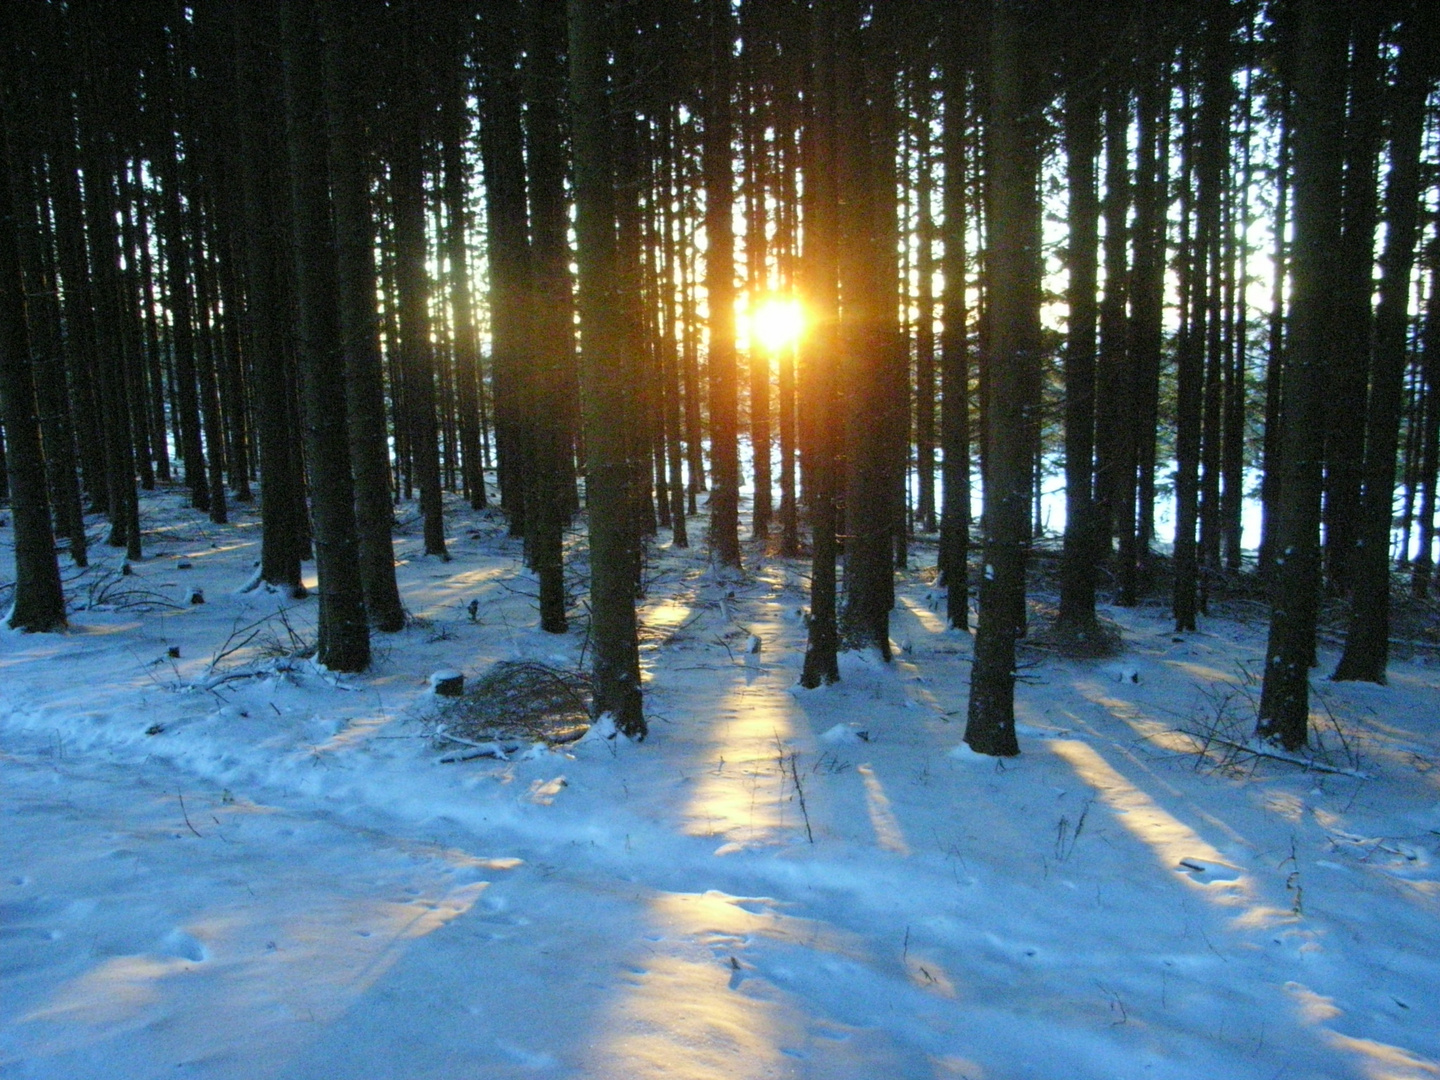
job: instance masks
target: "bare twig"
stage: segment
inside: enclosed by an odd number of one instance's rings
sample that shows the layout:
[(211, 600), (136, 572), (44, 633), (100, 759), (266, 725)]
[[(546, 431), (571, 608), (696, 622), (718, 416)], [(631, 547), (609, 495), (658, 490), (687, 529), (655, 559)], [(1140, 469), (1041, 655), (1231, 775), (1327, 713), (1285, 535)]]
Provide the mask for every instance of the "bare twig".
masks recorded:
[(185, 823), (192, 833), (198, 838), (205, 838), (195, 829), (188, 816), (183, 797), (183, 792), (177, 792), (177, 794)]

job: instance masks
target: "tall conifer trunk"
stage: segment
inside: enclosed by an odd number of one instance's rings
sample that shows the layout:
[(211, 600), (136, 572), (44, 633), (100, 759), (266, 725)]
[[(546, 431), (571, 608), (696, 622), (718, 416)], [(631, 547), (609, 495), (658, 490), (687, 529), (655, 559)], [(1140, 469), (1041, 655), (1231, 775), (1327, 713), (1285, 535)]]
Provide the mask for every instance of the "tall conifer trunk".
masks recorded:
[(281, 255), (285, 248), (281, 195), (272, 167), (284, 152), (273, 123), (282, 106), (276, 92), (279, 70), (273, 53), (260, 43), (275, 40), (273, 12), (262, 0), (241, 0), (234, 25), (242, 191), (245, 232), (244, 247), (246, 282), (245, 322), (256, 402), (259, 468), (261, 480), (261, 581), (302, 597), (301, 560), (305, 543), (297, 435), (289, 419), (289, 382), (285, 317), (290, 301)]
[(1321, 456), (1323, 451), (1324, 379), (1333, 330), (1330, 302), (1336, 283), (1340, 230), (1341, 144), (1344, 106), (1345, 36), (1337, 0), (1301, 0), (1298, 13), (1294, 123), (1295, 226), (1292, 298), (1284, 377), (1285, 392), (1282, 467), (1270, 630), (1257, 733), (1294, 751), (1307, 742), (1309, 703), (1308, 670), (1313, 658), (1320, 571)]
[(1406, 369), (1411, 275), (1418, 232), (1425, 104), (1436, 75), (1436, 15), (1423, 6), (1410, 11), (1402, 28), (1398, 77), (1391, 124), (1390, 167), (1385, 208), (1386, 244), (1381, 261), (1382, 270), (1367, 424), (1363, 497), (1357, 547), (1346, 562), (1354, 587), (1345, 650), (1333, 678), (1383, 683), (1386, 677), (1390, 622), (1390, 547), (1398, 440)]
[(940, 581), (946, 587), (947, 620), (952, 627), (968, 628), (970, 525), (971, 521), (970, 446), (970, 372), (968, 315), (966, 303), (967, 266), (966, 253), (967, 216), (966, 211), (968, 160), (966, 139), (968, 58), (962, 50), (966, 35), (955, 19), (943, 39), (946, 47), (942, 65), (943, 121), (941, 149), (945, 170), (943, 197), (943, 322), (941, 342), (941, 420), (942, 494), (939, 548), (936, 559)]
[[(395, 124), (391, 176), (391, 193), (393, 202), (400, 343), (411, 451), (423, 523), (424, 553), (448, 560), (444, 525), (436, 393), (436, 358), (431, 336), (427, 257), (423, 147), (430, 130), (427, 96), (429, 87), (413, 83), (405, 88)], [(409, 79), (418, 81), (424, 44), (421, 40), (422, 23), (416, 11), (402, 12), (401, 53)]]
[(1102, 538), (1097, 534), (1097, 516), (1092, 497), (1093, 463), (1096, 430), (1097, 266), (1099, 211), (1096, 164), (1100, 141), (1100, 102), (1094, 87), (1087, 83), (1093, 58), (1088, 49), (1081, 49), (1072, 57), (1064, 108), (1064, 137), (1069, 195), (1068, 249), (1069, 277), (1067, 295), (1069, 311), (1064, 363), (1065, 402), (1064, 407), (1066, 508), (1059, 623), (1079, 635), (1092, 630), (1095, 622), (1095, 562)]
[(980, 607), (964, 740), (976, 752), (998, 756), (1019, 754), (1014, 717), (1015, 644), (1025, 631), (1025, 573), (1030, 536), (1031, 473), (1040, 385), (1041, 215), (1039, 181), (1043, 116), (1036, 99), (1034, 58), (1023, 44), (1023, 27), (1043, 14), (1042, 5), (1021, 0), (995, 0), (991, 6), (989, 85), (985, 155), (987, 181), (985, 194), (989, 320), (989, 387), (985, 438), (988, 444), (984, 496), (984, 568), (980, 588)]
[(367, 614), (374, 628), (386, 633), (402, 630), (406, 618), (396, 583), (383, 377), (379, 348), (373, 223), (369, 192), (371, 171), (365, 141), (369, 101), (362, 89), (364, 67), (359, 26), (354, 12), (335, 0), (321, 0), (321, 15), (325, 31), (324, 71), (329, 165), (334, 215), (339, 328), (343, 341), (348, 442), (355, 489), (355, 516), (360, 570)]
[(363, 671), (370, 663), (369, 633), (358, 557), (353, 486), (348, 449), (344, 359), (339, 310), (334, 228), (330, 204), (325, 105), (323, 95), (323, 52), (315, 0), (284, 0), (281, 16), (291, 199), (295, 223), (294, 246), (297, 307), (297, 356), (302, 395), (307, 464), (310, 476), (319, 598), (317, 662), (333, 671)]
[(591, 555), (591, 637), (593, 653), (594, 711), (611, 716), (618, 730), (633, 738), (643, 738), (647, 731), (641, 692), (634, 598), (625, 432), (613, 419), (624, 414), (628, 390), (625, 381), (624, 334), (618, 305), (615, 200), (602, 0), (569, 0), (569, 62), (577, 247), (583, 413), (587, 459), (587, 494)]
[(729, 0), (707, 0), (709, 66), (704, 97), (704, 158), (706, 254), (706, 288), (708, 312), (709, 348), (707, 361), (710, 394), (711, 492), (710, 544), (719, 563), (738, 568), (741, 558), (738, 535), (739, 469), (737, 439), (737, 377), (735, 353), (733, 184), (731, 116), (733, 25)]
[(568, 516), (566, 502), (573, 483), (565, 404), (566, 373), (574, 368), (573, 312), (561, 116), (564, 76), (565, 9), (563, 0), (537, 0), (531, 7), (526, 68), (526, 102), (530, 138), (527, 144), (532, 255), (534, 362), (532, 405), (532, 480), (527, 492), (527, 541), (538, 580), (541, 629), (562, 634), (567, 627), (562, 533)]
[(832, 5), (820, 4), (811, 13), (811, 62), (802, 145), (804, 172), (804, 244), (801, 261), (802, 294), (812, 322), (803, 344), (801, 363), (802, 430), (806, 432), (807, 475), (805, 488), (810, 511), (812, 538), (811, 607), (807, 647), (800, 684), (808, 689), (838, 681), (838, 625), (836, 608), (838, 444), (834, 360), (838, 346), (838, 325), (836, 131), (835, 15)]
[[(14, 92), (6, 75), (0, 73), (0, 415), (4, 421), (7, 453), (5, 459), (14, 528), (15, 592), (5, 625), (22, 631), (41, 632), (57, 630), (65, 625), (65, 605), (57, 559), (31, 366), (30, 346), (12, 170), (29, 166), (13, 155), (11, 129), (16, 122)], [(12, 58), (0, 53), (0, 63), (11, 64)]]

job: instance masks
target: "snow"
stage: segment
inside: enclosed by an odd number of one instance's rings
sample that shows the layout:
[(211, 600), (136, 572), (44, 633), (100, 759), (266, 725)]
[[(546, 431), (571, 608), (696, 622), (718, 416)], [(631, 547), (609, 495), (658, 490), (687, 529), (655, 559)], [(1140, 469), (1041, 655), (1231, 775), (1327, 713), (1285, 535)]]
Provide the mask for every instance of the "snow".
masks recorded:
[[(1200, 633), (1174, 636), (1162, 608), (1109, 609), (1129, 647), (1115, 662), (1026, 658), (1016, 699), (1022, 757), (999, 762), (962, 744), (971, 638), (946, 628), (926, 572), (902, 576), (892, 636), (910, 646), (888, 666), (874, 653), (845, 653), (840, 684), (800, 690), (807, 567), (748, 550), (746, 574), (718, 576), (703, 551), (655, 550), (640, 618), (649, 738), (634, 744), (601, 722), (578, 744), (468, 760), (434, 738), (447, 704), (430, 693), (429, 673), (454, 669), (471, 685), (497, 661), (522, 658), (575, 667), (586, 644), (582, 619), (561, 639), (536, 630), (535, 586), (501, 520), (449, 505), (451, 563), (423, 557), (413, 520), (396, 539), (410, 628), (375, 638), (376, 666), (364, 675), (336, 675), (292, 654), (312, 632), (315, 602), (252, 589), (259, 520), (242, 506), (231, 526), (213, 526), (168, 493), (145, 497), (146, 556), (126, 578), (98, 526), (91, 570), (65, 567), (72, 625), (64, 634), (0, 636), (0, 1078), (412, 1078), (439, 1077), (1191, 1078), (1436, 1077), (1440, 1059), (1440, 686), (1433, 667), (1397, 661), (1388, 687), (1317, 683), (1317, 770), (1249, 753), (1251, 675), (1264, 659), (1264, 627), (1209, 619)], [(0, 582), (9, 580), (9, 528), (0, 529)]]

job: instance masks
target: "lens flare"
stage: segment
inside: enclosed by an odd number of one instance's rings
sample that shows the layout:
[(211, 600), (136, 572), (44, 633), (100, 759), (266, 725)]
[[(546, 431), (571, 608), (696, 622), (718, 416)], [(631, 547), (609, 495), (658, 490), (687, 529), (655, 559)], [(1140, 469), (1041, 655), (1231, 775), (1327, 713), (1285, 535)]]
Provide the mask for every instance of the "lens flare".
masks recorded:
[(803, 330), (803, 315), (799, 302), (793, 299), (778, 297), (771, 297), (762, 301), (751, 310), (749, 330), (753, 340), (770, 353), (777, 353), (793, 346), (798, 340)]

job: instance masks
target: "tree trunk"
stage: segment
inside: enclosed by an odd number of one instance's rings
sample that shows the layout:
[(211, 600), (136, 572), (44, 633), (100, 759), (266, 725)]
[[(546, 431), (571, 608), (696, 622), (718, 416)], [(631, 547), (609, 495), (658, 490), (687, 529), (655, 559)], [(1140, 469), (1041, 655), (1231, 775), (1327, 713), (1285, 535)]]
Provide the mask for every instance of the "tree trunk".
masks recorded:
[(929, 70), (925, 69), (915, 74), (913, 106), (916, 122), (916, 196), (918, 207), (915, 228), (918, 248), (916, 267), (918, 277), (915, 378), (917, 493), (915, 518), (925, 532), (934, 533), (938, 527), (935, 493), (936, 441), (936, 378), (934, 264), (933, 174), (935, 156), (932, 151), (932, 129), (934, 122), (934, 93)]
[(1025, 630), (1025, 572), (1030, 536), (1029, 500), (1036, 414), (1040, 397), (1041, 208), (1038, 190), (1044, 117), (1035, 90), (1040, 65), (1023, 46), (1023, 28), (1041, 14), (1040, 5), (1016, 0), (994, 0), (991, 11), (985, 193), (990, 357), (986, 440), (989, 446), (984, 485), (984, 567), (964, 741), (978, 753), (1009, 757), (1019, 753), (1014, 716), (1015, 647)]
[(1393, 518), (1396, 457), (1406, 367), (1411, 274), (1417, 238), (1426, 101), (1437, 71), (1434, 12), (1417, 8), (1408, 15), (1401, 30), (1401, 48), (1394, 107), (1391, 121), (1390, 168), (1386, 198), (1386, 244), (1382, 257), (1366, 438), (1363, 499), (1356, 549), (1346, 562), (1355, 582), (1345, 648), (1333, 678), (1385, 683), (1390, 625), (1390, 535)]
[(245, 233), (246, 300), (245, 319), (256, 405), (261, 493), (261, 580), (296, 597), (304, 595), (300, 561), (305, 544), (297, 434), (289, 421), (289, 382), (285, 321), (290, 299), (280, 253), (284, 250), (283, 205), (271, 164), (285, 151), (270, 122), (281, 106), (273, 91), (280, 73), (272, 55), (259, 44), (274, 39), (273, 13), (258, 0), (244, 0), (238, 7), (234, 26)]
[(734, 36), (729, 0), (707, 0), (709, 64), (704, 101), (704, 161), (706, 253), (706, 286), (709, 336), (708, 366), (710, 397), (711, 483), (710, 545), (722, 566), (740, 567), (741, 559), (738, 535), (739, 470), (737, 440), (737, 384), (734, 313), (734, 259), (731, 95), (732, 91), (731, 60)]
[(525, 499), (529, 468), (526, 451), (529, 415), (526, 405), (530, 369), (527, 297), (530, 287), (524, 146), (520, 89), (515, 68), (520, 46), (513, 21), (513, 5), (499, 1), (488, 6), (479, 96), (481, 114), (480, 141), (486, 196), (486, 224), (497, 459), (501, 506), (509, 516), (511, 536), (526, 536)]
[[(1059, 624), (1080, 635), (1095, 630), (1095, 562), (1102, 542), (1097, 511), (1091, 498), (1096, 431), (1097, 265), (1099, 211), (1096, 168), (1100, 139), (1100, 104), (1094, 88), (1083, 81), (1094, 58), (1084, 49), (1072, 60), (1071, 85), (1065, 96), (1063, 132), (1068, 174), (1069, 206), (1068, 253), (1069, 273), (1067, 296), (1069, 311), (1064, 361), (1064, 400), (1066, 519), (1062, 560)], [(1108, 529), (1102, 541), (1108, 546)]]
[(4, 421), (8, 483), (14, 532), (15, 592), (5, 625), (26, 632), (49, 632), (65, 627), (65, 604), (58, 566), (32, 374), (25, 292), (21, 266), (17, 206), (12, 180), (13, 170), (29, 167), (12, 152), (12, 127), (20, 122), (9, 77), (0, 74), (0, 415)]
[(1220, 197), (1228, 138), (1229, 68), (1228, 10), (1222, 4), (1210, 3), (1203, 59), (1202, 99), (1195, 123), (1186, 125), (1194, 132), (1196, 195), (1194, 210), (1195, 231), (1190, 247), (1185, 290), (1189, 313), (1177, 344), (1176, 497), (1173, 609), (1176, 631), (1195, 631), (1199, 592), (1200, 552), (1197, 533), (1200, 507), (1201, 458), (1203, 446), (1206, 353), (1213, 313), (1210, 301), (1214, 246), (1219, 223)]
[(1423, 429), (1421, 434), (1420, 499), (1417, 558), (1412, 563), (1411, 594), (1419, 600), (1429, 596), (1434, 564), (1433, 548), (1435, 533), (1434, 523), (1437, 506), (1437, 472), (1440, 468), (1440, 237), (1431, 241), (1429, 256), (1430, 284), (1422, 342), (1425, 403)]
[(317, 663), (335, 671), (350, 672), (366, 670), (370, 662), (369, 632), (359, 562), (345, 402), (345, 371), (339, 310), (335, 235), (330, 204), (325, 103), (323, 95), (323, 49), (314, 0), (284, 0), (281, 16), (291, 199), (295, 224), (294, 245), (297, 310), (297, 356), (302, 393), (307, 465), (309, 470), (319, 599)]
[(1125, 485), (1120, 466), (1126, 455), (1133, 417), (1128, 398), (1133, 388), (1126, 376), (1128, 365), (1128, 326), (1126, 321), (1130, 198), (1128, 133), (1130, 124), (1129, 87), (1116, 77), (1104, 91), (1105, 132), (1104, 263), (1104, 294), (1099, 309), (1099, 340), (1095, 378), (1095, 453), (1093, 557), (1097, 562), (1110, 557), (1118, 492)]
[(941, 426), (942, 492), (940, 538), (937, 562), (940, 583), (946, 587), (947, 622), (963, 630), (969, 626), (968, 605), (969, 596), (968, 569), (971, 513), (969, 396), (970, 372), (968, 313), (966, 307), (966, 178), (969, 170), (966, 138), (968, 57), (962, 50), (965, 36), (958, 26), (952, 25), (942, 66), (943, 120), (941, 151), (945, 167), (943, 198), (943, 321), (941, 343)]
[[(390, 183), (393, 201), (400, 339), (410, 433), (410, 443), (424, 529), (423, 553), (447, 560), (441, 481), (436, 392), (436, 364), (430, 326), (425, 207), (424, 142), (430, 131), (423, 103), (428, 88), (412, 84), (406, 93), (395, 133)], [(404, 64), (412, 79), (417, 78), (422, 46), (418, 16), (413, 11), (405, 14), (401, 48)]]
[(617, 729), (631, 738), (644, 738), (647, 728), (642, 705), (630, 547), (629, 480), (625, 432), (612, 419), (624, 414), (628, 392), (617, 286), (616, 218), (602, 0), (569, 0), (569, 61), (577, 245), (583, 415), (587, 458), (587, 497), (591, 551), (591, 624), (595, 714), (611, 716)]
[(1298, 15), (1294, 123), (1294, 232), (1291, 309), (1284, 377), (1285, 392), (1282, 467), (1271, 621), (1257, 733), (1294, 751), (1307, 742), (1309, 703), (1308, 669), (1313, 657), (1319, 583), (1319, 534), (1325, 395), (1323, 376), (1333, 344), (1332, 298), (1338, 271), (1344, 106), (1345, 38), (1340, 6), (1335, 0), (1301, 0)]
[(527, 540), (538, 579), (541, 630), (562, 634), (567, 626), (562, 533), (568, 516), (566, 504), (572, 476), (569, 433), (565, 420), (565, 374), (574, 367), (573, 311), (561, 115), (564, 81), (565, 9), (563, 0), (539, 0), (532, 6), (526, 75), (527, 115), (530, 137), (527, 148), (532, 245), (534, 331), (533, 454), (532, 484), (527, 492)]
[(1351, 566), (1362, 526), (1362, 487), (1366, 450), (1367, 374), (1372, 364), (1375, 231), (1377, 223), (1376, 170), (1384, 123), (1383, 94), (1384, 80), (1379, 48), (1384, 5), (1372, 3), (1347, 6), (1344, 13), (1350, 31), (1349, 102), (1344, 131), (1344, 168), (1340, 257), (1333, 303), (1338, 312), (1334, 327), (1339, 340), (1325, 376), (1327, 389), (1323, 522), (1325, 575), (1330, 587), (1340, 594), (1349, 594), (1354, 583)]
[(1265, 422), (1262, 449), (1261, 505), (1262, 509), (1260, 549), (1258, 555), (1258, 569), (1267, 578), (1275, 566), (1274, 533), (1279, 507), (1279, 484), (1282, 470), (1279, 457), (1281, 449), (1284, 355), (1284, 305), (1285, 283), (1289, 254), (1285, 236), (1288, 220), (1290, 184), (1289, 163), (1291, 145), (1288, 96), (1282, 89), (1279, 142), (1275, 175), (1276, 205), (1274, 220), (1275, 245), (1273, 254), (1272, 303), (1268, 327), (1265, 395)]
[(396, 583), (382, 365), (379, 349), (373, 221), (369, 195), (371, 172), (365, 141), (369, 100), (363, 89), (364, 72), (360, 33), (355, 14), (334, 0), (321, 0), (321, 18), (325, 31), (324, 64), (328, 157), (333, 204), (339, 327), (342, 341), (348, 446), (355, 491), (355, 520), (360, 573), (367, 615), (376, 631), (397, 632), (405, 626), (405, 613)]
[(802, 430), (806, 430), (808, 465), (805, 489), (810, 511), (812, 535), (811, 609), (806, 653), (800, 684), (809, 689), (839, 681), (838, 656), (839, 637), (836, 605), (838, 440), (834, 364), (838, 348), (838, 218), (835, 42), (834, 11), (830, 5), (815, 5), (811, 15), (811, 67), (801, 151), (804, 169), (804, 246), (801, 264), (802, 291), (811, 322), (801, 357), (801, 390)]
[(845, 8), (838, 76), (837, 127), (848, 136), (838, 144), (839, 268), (842, 305), (840, 321), (841, 353), (846, 370), (848, 483), (846, 511), (844, 638), (850, 643), (875, 647), (886, 661), (890, 660), (889, 613), (894, 601), (893, 547), (898, 489), (896, 466), (908, 443), (904, 386), (896, 361), (900, 353), (896, 213), (894, 73), (882, 26), (862, 28), (859, 8)]

